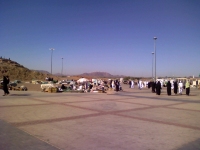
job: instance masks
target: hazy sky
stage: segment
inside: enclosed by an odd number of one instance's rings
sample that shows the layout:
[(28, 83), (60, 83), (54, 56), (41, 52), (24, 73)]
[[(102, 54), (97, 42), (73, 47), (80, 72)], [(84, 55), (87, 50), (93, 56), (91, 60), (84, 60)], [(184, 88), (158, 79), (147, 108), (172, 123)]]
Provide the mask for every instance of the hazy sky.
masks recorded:
[(53, 65), (52, 69), (54, 73), (61, 73), (62, 67), (62, 56), (63, 58), (63, 73), (71, 75), (98, 71), (110, 73), (114, 75), (145, 76), (152, 76), (152, 53), (154, 50), (154, 42), (153, 37), (157, 36), (156, 45), (156, 59), (157, 65), (156, 70), (158, 76), (198, 76), (200, 73), (200, 0), (0, 0), (0, 56), (16, 61), (29, 69), (33, 69), (51, 71), (51, 52), (48, 48), (54, 48), (52, 61)]

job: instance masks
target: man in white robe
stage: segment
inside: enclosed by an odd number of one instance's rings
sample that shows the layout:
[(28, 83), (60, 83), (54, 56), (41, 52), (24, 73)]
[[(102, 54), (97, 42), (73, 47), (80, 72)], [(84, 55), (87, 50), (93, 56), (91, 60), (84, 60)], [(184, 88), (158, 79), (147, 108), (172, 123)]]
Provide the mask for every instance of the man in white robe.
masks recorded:
[(132, 79), (131, 84), (131, 88), (134, 88), (134, 81)]
[(138, 88), (141, 90), (142, 86), (143, 88), (142, 82), (143, 81), (139, 80)]
[(179, 89), (179, 94), (183, 95), (182, 94), (183, 88), (183, 83), (180, 81), (178, 85)]

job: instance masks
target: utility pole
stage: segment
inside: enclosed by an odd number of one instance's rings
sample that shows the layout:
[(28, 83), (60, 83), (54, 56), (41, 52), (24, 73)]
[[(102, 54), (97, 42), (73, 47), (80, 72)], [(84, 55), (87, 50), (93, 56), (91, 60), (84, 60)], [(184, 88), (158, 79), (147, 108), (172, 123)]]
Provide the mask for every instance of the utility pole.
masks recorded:
[(155, 63), (155, 79), (154, 79), (156, 82), (156, 41), (157, 37), (152, 38), (154, 39), (154, 51), (155, 49), (154, 53), (155, 61), (154, 59)]
[(53, 48), (48, 49), (51, 50), (51, 76), (52, 74), (52, 60), (53, 50), (56, 50)]

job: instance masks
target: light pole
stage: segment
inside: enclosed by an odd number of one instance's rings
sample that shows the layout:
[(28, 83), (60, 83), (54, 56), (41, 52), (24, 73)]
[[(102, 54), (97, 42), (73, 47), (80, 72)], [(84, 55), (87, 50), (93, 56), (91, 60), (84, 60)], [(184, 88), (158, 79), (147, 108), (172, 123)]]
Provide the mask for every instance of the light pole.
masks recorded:
[(61, 58), (62, 60), (62, 69), (61, 74), (63, 77), (63, 58)]
[(155, 61), (154, 59), (155, 63), (155, 79), (154, 79), (156, 82), (156, 41), (157, 37), (152, 38), (154, 39), (154, 51), (155, 49), (154, 53)]
[(152, 52), (152, 80), (153, 78), (153, 58), (154, 52)]
[(52, 58), (53, 50), (56, 50), (53, 48), (48, 49), (51, 50), (51, 76), (52, 74)]

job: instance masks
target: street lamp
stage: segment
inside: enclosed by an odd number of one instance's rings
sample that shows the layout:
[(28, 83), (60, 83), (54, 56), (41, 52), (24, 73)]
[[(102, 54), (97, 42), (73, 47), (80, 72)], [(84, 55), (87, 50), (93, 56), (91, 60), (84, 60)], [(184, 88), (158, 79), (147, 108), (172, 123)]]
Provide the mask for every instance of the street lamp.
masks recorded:
[(62, 60), (62, 69), (61, 74), (63, 77), (63, 58), (61, 58)]
[(52, 58), (53, 50), (56, 50), (53, 48), (48, 49), (51, 50), (51, 76), (52, 74)]
[(153, 78), (153, 58), (154, 52), (152, 52), (152, 80)]
[(156, 41), (157, 37), (152, 38), (154, 39), (154, 48), (155, 52), (154, 50), (155, 63), (155, 79), (154, 79), (156, 82)]

